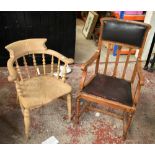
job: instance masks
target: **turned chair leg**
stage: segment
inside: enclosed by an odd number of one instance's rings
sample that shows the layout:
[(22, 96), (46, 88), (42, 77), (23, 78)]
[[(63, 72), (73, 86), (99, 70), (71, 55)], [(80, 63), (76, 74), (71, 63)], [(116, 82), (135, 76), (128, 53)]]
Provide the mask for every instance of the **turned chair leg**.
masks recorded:
[(76, 109), (76, 121), (78, 125), (79, 123), (80, 111), (80, 98), (77, 98), (76, 104), (77, 102)]
[(71, 120), (71, 111), (72, 107), (71, 100), (71, 94), (68, 94), (67, 97), (67, 104), (68, 114), (68, 118), (70, 122)]
[(25, 109), (24, 112), (24, 117), (25, 131), (26, 141), (27, 141), (29, 137), (29, 133), (30, 121), (30, 116), (29, 109)]
[(127, 136), (127, 132), (131, 124), (132, 119), (133, 115), (133, 113), (129, 113), (128, 115), (127, 113), (127, 124), (126, 122), (125, 118), (126, 120), (126, 114), (124, 114), (123, 127), (123, 136), (124, 140), (125, 140)]
[(19, 102), (21, 109), (23, 116), (24, 114), (24, 109), (23, 105)]
[(17, 94), (16, 99), (16, 104), (20, 103), (19, 102), (19, 98)]

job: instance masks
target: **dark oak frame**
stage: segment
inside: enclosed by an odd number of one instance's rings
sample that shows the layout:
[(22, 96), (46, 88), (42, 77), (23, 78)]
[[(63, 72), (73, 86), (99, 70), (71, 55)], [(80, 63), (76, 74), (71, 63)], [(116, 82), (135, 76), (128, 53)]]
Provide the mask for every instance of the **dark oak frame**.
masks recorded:
[[(82, 73), (82, 77), (80, 83), (80, 91), (77, 98), (76, 115), (76, 119), (77, 123), (79, 123), (79, 119), (81, 115), (83, 112), (92, 111), (96, 111), (101, 113), (105, 113), (109, 115), (111, 115), (119, 119), (123, 120), (123, 136), (125, 140), (126, 138), (128, 129), (130, 126), (132, 118), (136, 110), (136, 106), (138, 102), (138, 100), (140, 96), (141, 86), (145, 85), (144, 84), (144, 79), (143, 75), (141, 71), (142, 70), (141, 65), (141, 58), (145, 43), (148, 32), (151, 27), (149, 24), (141, 23), (133, 21), (127, 21), (127, 22), (136, 24), (141, 24), (146, 26), (147, 27), (141, 47), (132, 46), (127, 44), (109, 41), (102, 40), (102, 38), (103, 22), (101, 22), (100, 36), (99, 38), (98, 49), (95, 53), (86, 63), (81, 65)], [(125, 66), (123, 70), (122, 79), (124, 79), (126, 71), (127, 66), (129, 62), (129, 58), (131, 53), (132, 48), (137, 49), (139, 49), (139, 53), (137, 59), (133, 72), (132, 77), (130, 81), (132, 86), (134, 82), (137, 73), (139, 80), (136, 89), (135, 94), (132, 89), (132, 93), (133, 104), (132, 108), (131, 106), (124, 105), (118, 102), (103, 98), (89, 94), (86, 93), (82, 91), (84, 87), (90, 83), (98, 73), (100, 55), (103, 41), (108, 43), (108, 48), (105, 65), (104, 74), (106, 74), (106, 73), (111, 46), (112, 45), (117, 44), (121, 49), (121, 46), (125, 46), (129, 48), (129, 52), (126, 59)], [(95, 108), (89, 105), (89, 103), (84, 106), (81, 109), (80, 104), (80, 99), (82, 99), (102, 105), (119, 110), (123, 110), (123, 115), (117, 115), (113, 113)], [(96, 60), (95, 73), (95, 74), (91, 76), (87, 82), (86, 83), (87, 72), (87, 68), (95, 62)], [(113, 76), (116, 76), (117, 68), (119, 61), (120, 52), (117, 52), (116, 60), (114, 69)], [(122, 22), (125, 20), (121, 20), (112, 18), (102, 18), (103, 19), (100, 21), (106, 20), (116, 20)]]

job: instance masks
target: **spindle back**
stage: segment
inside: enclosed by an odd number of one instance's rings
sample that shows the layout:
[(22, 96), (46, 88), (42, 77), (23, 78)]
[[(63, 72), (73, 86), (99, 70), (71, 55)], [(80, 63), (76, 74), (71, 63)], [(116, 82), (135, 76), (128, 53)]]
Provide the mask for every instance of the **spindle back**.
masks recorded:
[[(18, 81), (30, 78), (34, 76), (47, 75), (55, 76), (57, 79), (61, 78), (64, 82), (66, 78), (66, 66), (69, 64), (73, 63), (73, 59), (69, 59), (61, 54), (53, 50), (47, 49), (46, 45), (45, 47), (45, 42), (48, 40), (44, 38), (40, 38), (38, 39), (28, 39), (15, 42), (8, 45), (5, 48), (9, 51), (10, 55), (10, 59), (9, 59), (7, 64), (10, 76), (8, 77), (9, 81)], [(47, 55), (51, 57), (51, 64), (46, 67), (46, 57)], [(36, 57), (42, 59), (42, 65), (39, 65), (38, 66)], [(24, 67), (21, 68), (18, 62), (20, 58), (23, 61)], [(28, 59), (31, 59), (33, 66), (33, 70), (28, 64)], [(61, 71), (61, 76), (60, 73), (60, 63), (63, 67), (63, 71)], [(54, 64), (55, 61), (53, 60), (57, 59), (57, 64)], [(37, 56), (40, 55), (40, 57)], [(35, 71), (35, 75), (34, 73)]]

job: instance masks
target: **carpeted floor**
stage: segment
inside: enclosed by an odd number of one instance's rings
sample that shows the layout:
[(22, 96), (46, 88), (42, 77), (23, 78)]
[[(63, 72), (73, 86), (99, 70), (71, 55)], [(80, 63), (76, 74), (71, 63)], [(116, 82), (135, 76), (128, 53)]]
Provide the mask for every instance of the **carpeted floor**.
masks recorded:
[[(122, 136), (122, 121), (121, 121), (110, 116), (101, 114), (99, 117), (95, 117), (95, 112), (89, 112), (82, 115), (80, 125), (76, 126), (71, 122), (70, 124), (65, 118), (67, 112), (66, 101), (61, 99), (55, 100), (50, 104), (38, 109), (33, 110), (31, 113), (31, 137), (27, 143), (40, 143), (52, 136), (55, 136), (59, 141), (59, 143), (96, 143), (94, 144), (102, 143), (100, 144), (109, 143), (155, 143), (155, 91), (155, 72), (151, 73), (144, 71), (145, 79), (145, 85), (142, 89), (141, 97), (138, 105), (137, 110), (130, 128), (128, 134), (126, 141), (123, 141)], [(16, 102), (16, 93), (14, 83), (9, 83), (7, 80), (8, 73), (6, 68), (1, 68), (0, 71), (0, 143), (25, 143), (24, 138), (24, 127), (22, 114), (19, 106)], [(72, 85), (73, 89), (72, 95), (73, 97), (73, 113), (75, 109), (75, 99), (78, 93), (79, 83), (81, 75), (81, 71), (79, 65), (75, 65), (70, 67), (73, 69), (72, 73), (68, 75), (68, 82)], [(112, 63), (109, 67), (110, 70), (112, 70)], [(120, 65), (120, 70), (122, 69), (122, 65)], [(90, 73), (92, 72), (92, 68), (90, 68)], [(81, 104), (86, 103), (83, 100)], [(132, 63), (129, 67), (132, 68)], [(129, 72), (128, 76), (132, 74)], [(99, 69), (102, 71), (102, 68)]]

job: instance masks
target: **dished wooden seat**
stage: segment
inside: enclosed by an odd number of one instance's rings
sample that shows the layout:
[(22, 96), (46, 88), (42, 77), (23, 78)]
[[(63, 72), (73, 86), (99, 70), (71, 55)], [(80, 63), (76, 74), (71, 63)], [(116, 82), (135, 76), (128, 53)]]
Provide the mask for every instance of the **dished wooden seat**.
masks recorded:
[(20, 86), (22, 82), (22, 87), (24, 88), (22, 92), (22, 96), (19, 96), (19, 99), (22, 104), (23, 104), (24, 108), (32, 109), (33, 108), (44, 105), (58, 98), (67, 94), (71, 93), (71, 87), (69, 84), (65, 83), (61, 80), (59, 80), (51, 76), (40, 76), (38, 77), (34, 77), (30, 79), (27, 79), (23, 81), (20, 81)]
[(97, 74), (93, 80), (85, 87), (84, 86), (83, 92), (86, 93), (100, 97), (115, 101), (125, 105), (132, 106), (133, 102), (132, 101), (131, 87), (131, 83), (125, 80), (114, 77), (101, 74)]

